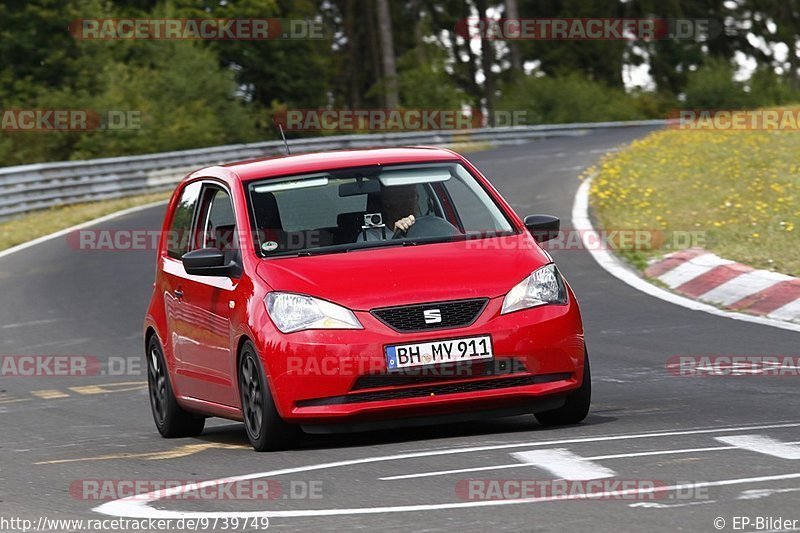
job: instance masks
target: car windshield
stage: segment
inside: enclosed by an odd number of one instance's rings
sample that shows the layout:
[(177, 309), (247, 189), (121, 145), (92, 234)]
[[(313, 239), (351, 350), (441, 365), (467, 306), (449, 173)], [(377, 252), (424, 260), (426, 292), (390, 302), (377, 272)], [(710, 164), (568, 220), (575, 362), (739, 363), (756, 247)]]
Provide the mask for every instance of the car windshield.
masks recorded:
[(425, 164), (345, 169), (277, 179), (256, 180), (248, 184), (249, 197), (257, 238), (257, 248), (264, 257), (329, 253), (395, 245), (425, 244), (470, 238), (482, 238), (514, 233), (514, 228), (501, 209), (473, 176), (458, 162), (441, 164)]

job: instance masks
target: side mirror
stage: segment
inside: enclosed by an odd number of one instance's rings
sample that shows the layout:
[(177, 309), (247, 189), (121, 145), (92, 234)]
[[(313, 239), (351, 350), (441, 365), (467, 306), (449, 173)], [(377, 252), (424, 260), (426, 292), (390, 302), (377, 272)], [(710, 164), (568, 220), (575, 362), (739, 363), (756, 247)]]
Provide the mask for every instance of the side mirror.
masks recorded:
[(524, 222), (525, 226), (532, 234), (537, 242), (544, 242), (557, 237), (560, 229), (560, 219), (555, 216), (540, 214), (526, 216)]
[(235, 261), (231, 261), (226, 264), (226, 260), (224, 252), (216, 248), (203, 248), (183, 254), (182, 262), (187, 273), (191, 275), (206, 276), (216, 276), (237, 277), (240, 271), (240, 267)]

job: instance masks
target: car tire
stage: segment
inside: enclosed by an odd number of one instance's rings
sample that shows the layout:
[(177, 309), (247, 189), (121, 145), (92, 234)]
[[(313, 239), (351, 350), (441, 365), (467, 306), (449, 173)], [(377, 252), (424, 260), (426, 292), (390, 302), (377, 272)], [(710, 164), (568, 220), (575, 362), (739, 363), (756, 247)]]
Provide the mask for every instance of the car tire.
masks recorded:
[(536, 419), (541, 425), (548, 426), (577, 424), (584, 420), (588, 413), (590, 408), (591, 398), (591, 374), (588, 353), (585, 355), (582, 385), (576, 390), (572, 392), (567, 396), (566, 403), (560, 408), (535, 414)]
[(148, 389), (152, 413), (156, 427), (163, 438), (176, 438), (196, 436), (203, 432), (205, 421), (205, 417), (184, 410), (177, 402), (170, 383), (168, 369), (166, 365), (161, 344), (155, 334), (149, 339), (146, 360), (148, 372)]
[(267, 382), (260, 359), (252, 343), (248, 341), (243, 345), (239, 363), (238, 374), (242, 415), (246, 430), (248, 439), (255, 450), (259, 452), (287, 450), (296, 446), (302, 432), (298, 426), (285, 422), (279, 415)]

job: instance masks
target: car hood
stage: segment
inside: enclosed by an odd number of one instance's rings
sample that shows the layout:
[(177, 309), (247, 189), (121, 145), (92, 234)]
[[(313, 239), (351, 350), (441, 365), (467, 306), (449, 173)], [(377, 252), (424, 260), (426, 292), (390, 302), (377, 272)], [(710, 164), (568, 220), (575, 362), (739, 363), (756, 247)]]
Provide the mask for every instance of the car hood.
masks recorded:
[(368, 249), (348, 252), (296, 257), (287, 257), (262, 260), (257, 269), (258, 275), (274, 290), (300, 293), (322, 298), (355, 310), (368, 310), (379, 307), (480, 297), (495, 297), (503, 295), (533, 271), (551, 261), (549, 255), (538, 247), (531, 236), (526, 232), (516, 235), (467, 241)]

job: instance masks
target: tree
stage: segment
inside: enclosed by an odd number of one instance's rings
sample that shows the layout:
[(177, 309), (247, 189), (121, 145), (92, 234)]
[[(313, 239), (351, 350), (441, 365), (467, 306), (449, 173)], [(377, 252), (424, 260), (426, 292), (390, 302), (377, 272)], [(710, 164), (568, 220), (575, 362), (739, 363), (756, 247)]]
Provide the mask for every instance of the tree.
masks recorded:
[(397, 72), (395, 64), (395, 55), (393, 39), (392, 19), (389, 7), (388, 0), (377, 0), (377, 8), (378, 26), (381, 45), (381, 56), (383, 69), (385, 92), (385, 103), (387, 108), (394, 109), (399, 107), (399, 98), (397, 84)]

